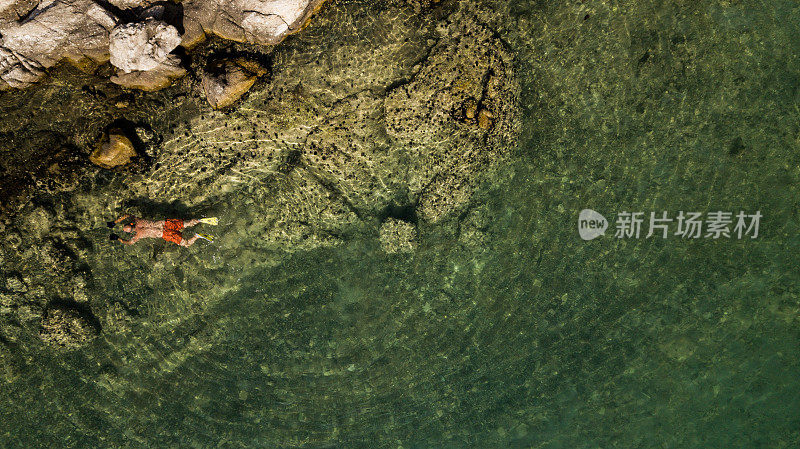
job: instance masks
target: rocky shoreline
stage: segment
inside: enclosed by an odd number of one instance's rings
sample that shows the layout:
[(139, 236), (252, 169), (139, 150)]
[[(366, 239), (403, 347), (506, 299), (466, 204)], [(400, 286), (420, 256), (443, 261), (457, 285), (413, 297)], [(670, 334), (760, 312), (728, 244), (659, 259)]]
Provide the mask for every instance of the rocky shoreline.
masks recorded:
[(11, 0), (0, 7), (0, 89), (28, 87), (43, 77), (48, 69), (64, 60), (88, 71), (109, 61), (117, 72), (109, 80), (121, 86), (145, 90), (159, 90), (187, 74), (179, 53), (173, 51), (180, 46), (186, 51), (205, 40), (207, 35), (215, 35), (227, 40), (274, 46), (288, 35), (299, 30), (324, 0), (258, 1), (243, 1), (189, 0), (181, 2), (156, 2), (148, 0), (112, 0), (108, 2), (97, 2), (90, 0)]

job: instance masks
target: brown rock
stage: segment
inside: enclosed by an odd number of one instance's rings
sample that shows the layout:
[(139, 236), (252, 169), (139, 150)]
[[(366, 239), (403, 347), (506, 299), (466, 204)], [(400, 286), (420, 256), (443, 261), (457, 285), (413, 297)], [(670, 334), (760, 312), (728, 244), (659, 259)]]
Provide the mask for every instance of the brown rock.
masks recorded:
[(464, 115), (467, 120), (474, 120), (476, 116), (478, 105), (477, 101), (473, 98), (470, 98), (464, 102)]
[(137, 154), (130, 139), (118, 130), (112, 130), (103, 140), (99, 146), (90, 156), (90, 161), (99, 166), (108, 169), (127, 164)]
[(127, 88), (148, 91), (156, 91), (164, 88), (170, 85), (173, 81), (186, 75), (187, 71), (178, 65), (177, 58), (172, 58), (154, 69), (146, 71), (133, 71), (129, 73), (119, 70), (116, 75), (109, 79), (114, 83)]
[(184, 22), (184, 32), (181, 37), (182, 39), (181, 46), (188, 50), (195, 47), (206, 40), (206, 35), (202, 25), (198, 20), (186, 19)]
[(234, 63), (248, 72), (257, 76), (261, 76), (267, 73), (266, 68), (256, 61), (242, 57), (234, 58)]
[(253, 61), (243, 60), (218, 62), (203, 75), (202, 86), (207, 99), (212, 107), (216, 109), (221, 109), (231, 105), (244, 95), (252, 86), (259, 75), (265, 73), (265, 70)]
[(491, 129), (493, 123), (494, 115), (489, 111), (483, 108), (478, 114), (478, 126), (483, 129), (487, 130)]

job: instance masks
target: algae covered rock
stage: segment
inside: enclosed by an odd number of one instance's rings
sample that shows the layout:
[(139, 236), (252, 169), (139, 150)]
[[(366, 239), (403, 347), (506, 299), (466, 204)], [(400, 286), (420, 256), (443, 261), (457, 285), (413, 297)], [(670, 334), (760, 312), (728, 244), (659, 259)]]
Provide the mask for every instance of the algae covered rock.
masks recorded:
[(90, 160), (95, 164), (108, 169), (128, 164), (137, 153), (130, 139), (121, 130), (111, 130), (96, 149), (90, 156)]
[(408, 183), (410, 191), (417, 201), (419, 217), (434, 223), (467, 203), (476, 184), (484, 175), (484, 171), (500, 166), (514, 143), (519, 129), (518, 110), (519, 86), (513, 71), (513, 57), (491, 30), (477, 21), (471, 12), (463, 10), (453, 14), (450, 25), (440, 30), (441, 38), (413, 81), (399, 86), (390, 92), (385, 102), (387, 133), (405, 148), (410, 162)]
[(28, 290), (27, 284), (19, 274), (11, 273), (6, 275), (5, 283), (5, 287), (9, 292), (23, 293)]
[(412, 252), (416, 247), (416, 231), (415, 226), (411, 223), (393, 218), (388, 218), (382, 225), (380, 229), (379, 239), (383, 250), (388, 253)]
[(491, 224), (491, 213), (486, 205), (483, 204), (468, 212), (464, 218), (460, 223), (459, 231), (459, 241), (463, 244), (469, 247), (481, 247), (487, 242), (487, 231)]
[(413, 7), (414, 10), (419, 13), (425, 9), (430, 8), (441, 3), (443, 0), (388, 0), (392, 3), (398, 5), (407, 5)]
[(82, 346), (99, 334), (99, 327), (91, 315), (85, 310), (69, 304), (61, 304), (52, 306), (46, 310), (42, 318), (40, 332), (41, 339), (46, 343), (55, 347), (74, 348)]

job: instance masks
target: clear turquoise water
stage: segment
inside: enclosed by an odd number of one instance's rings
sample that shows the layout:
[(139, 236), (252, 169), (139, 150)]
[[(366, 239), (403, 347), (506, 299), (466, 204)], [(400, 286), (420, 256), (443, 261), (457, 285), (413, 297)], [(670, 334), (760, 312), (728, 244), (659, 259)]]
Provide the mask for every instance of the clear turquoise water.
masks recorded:
[[(182, 255), (153, 255), (162, 265), (98, 268), (98, 294), (132, 296), (149, 312), (126, 333), (103, 336), (86, 349), (69, 353), (33, 350), (17, 354), (16, 380), (0, 390), (0, 439), (5, 447), (360, 447), (422, 448), (501, 447), (569, 448), (640, 447), (788, 448), (800, 446), (800, 301), (798, 297), (798, 179), (800, 175), (800, 4), (790, 2), (702, 2), (515, 3), (500, 31), (517, 54), (523, 87), (524, 129), (510, 181), (486, 187), (474, 201), (486, 211), (485, 246), (462, 245), (452, 226), (422, 228), (419, 250), (411, 256), (386, 256), (372, 236), (355, 237), (341, 247), (285, 255), (259, 253), (257, 241)], [(577, 213), (588, 206), (609, 216), (620, 211), (763, 211), (758, 240), (612, 239), (580, 240), (576, 227)], [(145, 283), (149, 270), (163, 270), (175, 280), (173, 285)], [(185, 266), (210, 257), (222, 261), (193, 270)], [(246, 218), (246, 207), (232, 205), (228, 215)], [(236, 266), (223, 262), (235, 253)]]

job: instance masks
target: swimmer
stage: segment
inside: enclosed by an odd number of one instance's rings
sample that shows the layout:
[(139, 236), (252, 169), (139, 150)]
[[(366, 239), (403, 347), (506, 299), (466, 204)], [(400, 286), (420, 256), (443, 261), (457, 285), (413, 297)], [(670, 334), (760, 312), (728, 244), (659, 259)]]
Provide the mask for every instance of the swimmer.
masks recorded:
[(178, 219), (169, 219), (158, 221), (145, 220), (130, 214), (126, 214), (107, 224), (110, 229), (117, 224), (124, 222), (123, 231), (129, 233), (133, 233), (133, 236), (127, 241), (112, 233), (109, 240), (116, 240), (127, 245), (131, 245), (145, 238), (162, 238), (167, 241), (186, 247), (193, 245), (198, 238), (212, 242), (213, 238), (208, 235), (196, 233), (191, 237), (187, 239), (183, 238), (182, 229), (191, 227), (201, 223), (216, 225), (218, 221), (216, 217), (186, 220)]

